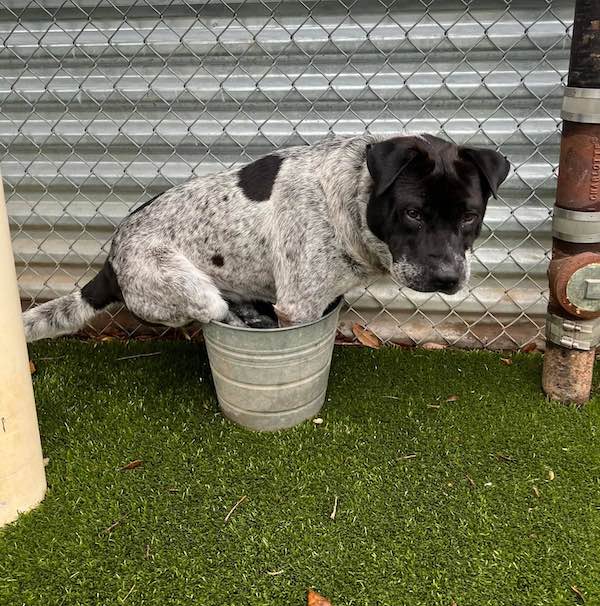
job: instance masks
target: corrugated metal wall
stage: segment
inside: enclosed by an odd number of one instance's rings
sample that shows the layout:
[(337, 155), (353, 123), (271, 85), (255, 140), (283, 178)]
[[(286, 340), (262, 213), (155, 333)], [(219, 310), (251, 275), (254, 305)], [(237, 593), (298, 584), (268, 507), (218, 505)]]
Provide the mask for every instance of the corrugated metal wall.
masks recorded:
[(434, 132), (461, 142), (498, 147), (515, 166), (499, 200), (492, 203), (476, 253), (471, 291), (451, 297), (416, 294), (386, 281), (347, 295), (351, 306), (343, 330), (348, 334), (351, 321), (367, 322), (382, 337), (403, 341), (444, 340), (465, 345), (514, 346), (539, 336), (546, 304), (545, 272), (550, 244), (549, 214), (553, 201), (558, 154), (561, 87), (567, 70), (572, 3), (568, 1), (465, 2), (448, 0), (405, 3), (326, 1), (249, 1), (240, 3), (130, 2), (0, 2), (0, 154), (23, 298), (40, 300), (66, 293), (89, 278), (102, 261), (114, 226), (138, 203), (193, 175), (248, 161), (281, 146), (315, 142), (327, 134)]

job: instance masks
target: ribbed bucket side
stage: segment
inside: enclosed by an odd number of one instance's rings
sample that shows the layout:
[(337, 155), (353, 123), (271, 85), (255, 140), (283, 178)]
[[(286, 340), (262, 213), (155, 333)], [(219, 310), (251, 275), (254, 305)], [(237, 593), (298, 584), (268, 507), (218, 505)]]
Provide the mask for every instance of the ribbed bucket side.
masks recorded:
[(324, 403), (339, 312), (339, 306), (334, 311), (314, 323), (281, 329), (262, 330), (258, 329), (241, 329), (218, 323), (212, 323), (206, 326), (204, 332), (214, 382), (220, 406), (226, 416), (241, 425), (255, 430), (272, 431), (293, 426), (316, 414)]

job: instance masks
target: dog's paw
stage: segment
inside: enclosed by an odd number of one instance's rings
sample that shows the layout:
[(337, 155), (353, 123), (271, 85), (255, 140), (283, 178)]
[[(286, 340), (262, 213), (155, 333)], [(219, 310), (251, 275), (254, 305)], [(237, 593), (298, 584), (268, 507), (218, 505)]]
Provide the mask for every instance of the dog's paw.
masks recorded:
[(246, 327), (246, 324), (236, 315), (230, 311), (229, 311), (226, 316), (224, 320), (225, 323), (231, 326), (236, 327)]

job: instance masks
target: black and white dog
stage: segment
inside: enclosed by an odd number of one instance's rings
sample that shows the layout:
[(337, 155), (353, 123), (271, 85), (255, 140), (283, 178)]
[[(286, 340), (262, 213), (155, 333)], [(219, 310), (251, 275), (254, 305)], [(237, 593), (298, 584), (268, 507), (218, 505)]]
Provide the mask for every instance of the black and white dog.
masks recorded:
[(82, 289), (28, 311), (23, 316), (28, 341), (75, 332), (103, 308), (122, 301), (135, 316), (146, 322), (176, 327), (195, 321), (218, 320), (240, 325), (239, 304), (252, 300), (272, 302), (281, 325), (317, 320), (330, 302), (352, 288), (389, 272), (398, 283), (419, 291), (457, 292), (469, 277), (468, 252), (479, 232), (489, 196), (494, 196), (509, 172), (509, 162), (496, 151), (456, 145), (430, 135), (397, 137), (384, 140), (371, 136), (331, 138), (313, 146), (286, 148), (240, 168), (194, 179), (173, 188), (142, 205), (122, 222), (115, 233), (109, 256), (101, 272)]

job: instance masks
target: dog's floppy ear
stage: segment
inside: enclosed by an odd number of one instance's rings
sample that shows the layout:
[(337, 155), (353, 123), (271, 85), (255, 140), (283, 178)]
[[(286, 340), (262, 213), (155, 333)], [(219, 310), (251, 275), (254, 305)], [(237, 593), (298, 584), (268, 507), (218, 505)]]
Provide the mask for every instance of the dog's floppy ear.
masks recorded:
[(375, 194), (377, 197), (384, 194), (417, 155), (418, 153), (410, 139), (407, 138), (406, 141), (384, 141), (377, 143), (367, 145), (366, 152), (366, 158), (368, 170), (375, 183)]
[(460, 147), (460, 154), (463, 159), (474, 164), (477, 168), (484, 184), (486, 184), (494, 198), (497, 198), (497, 192), (499, 187), (507, 177), (510, 169), (510, 164), (506, 158), (501, 154), (493, 150), (473, 147)]

